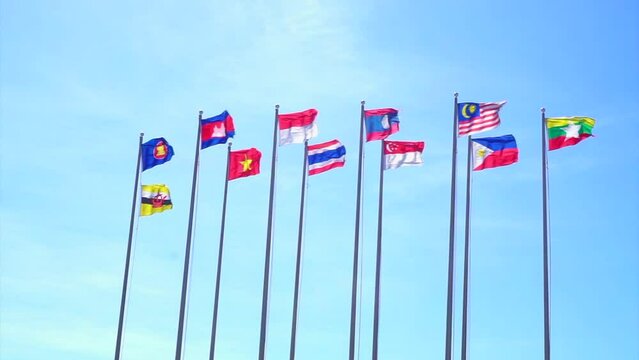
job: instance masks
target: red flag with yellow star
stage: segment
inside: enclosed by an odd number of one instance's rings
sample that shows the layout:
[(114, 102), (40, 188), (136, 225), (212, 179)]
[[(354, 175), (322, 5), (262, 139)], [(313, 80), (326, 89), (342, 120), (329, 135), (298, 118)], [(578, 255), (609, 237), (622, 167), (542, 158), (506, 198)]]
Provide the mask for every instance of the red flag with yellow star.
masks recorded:
[(239, 178), (260, 174), (260, 166), (261, 152), (255, 148), (245, 149), (246, 150), (231, 151), (229, 160), (230, 162), (229, 167), (228, 180), (233, 180)]

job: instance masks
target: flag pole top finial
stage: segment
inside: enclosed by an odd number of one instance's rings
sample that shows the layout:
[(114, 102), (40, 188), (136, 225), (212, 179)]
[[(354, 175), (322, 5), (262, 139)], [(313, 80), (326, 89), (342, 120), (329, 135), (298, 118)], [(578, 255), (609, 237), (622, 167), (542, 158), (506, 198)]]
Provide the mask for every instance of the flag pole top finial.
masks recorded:
[(361, 103), (361, 105), (365, 105), (365, 100), (362, 100)]
[(458, 97), (458, 93), (456, 91), (454, 94), (455, 99), (456, 98)]
[(143, 132), (140, 132), (140, 136), (141, 138), (145, 135), (144, 134)]
[(546, 113), (545, 112), (546, 109), (543, 107), (540, 109), (542, 113)]
[(275, 107), (275, 109), (279, 109), (280, 105), (278, 104), (276, 104)]
[(199, 110), (199, 115), (203, 115), (203, 111), (201, 110)]

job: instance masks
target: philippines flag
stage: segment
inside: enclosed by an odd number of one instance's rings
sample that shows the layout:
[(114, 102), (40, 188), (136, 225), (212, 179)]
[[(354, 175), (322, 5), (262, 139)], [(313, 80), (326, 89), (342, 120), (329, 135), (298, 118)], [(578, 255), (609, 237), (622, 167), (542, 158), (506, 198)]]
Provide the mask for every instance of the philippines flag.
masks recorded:
[(214, 117), (201, 120), (201, 149), (204, 149), (210, 146), (227, 143), (228, 138), (232, 138), (235, 134), (233, 119), (231, 115), (226, 111)]
[(421, 166), (423, 163), (422, 153), (425, 147), (425, 143), (422, 141), (384, 141), (384, 170), (393, 169), (405, 166)]
[(300, 112), (278, 115), (279, 125), (279, 146), (294, 143), (302, 143), (305, 141), (318, 135), (318, 129), (315, 123), (315, 119), (318, 113), (317, 109), (310, 109)]
[(514, 135), (505, 135), (500, 137), (491, 137), (472, 139), (473, 153), (473, 170), (476, 171), (491, 168), (509, 165), (517, 162), (519, 153)]
[(345, 163), (345, 157), (346, 151), (344, 145), (337, 140), (333, 140), (324, 143), (308, 146), (308, 174), (313, 175), (321, 173), (337, 167), (343, 167)]
[(366, 140), (369, 141), (381, 140), (399, 131), (399, 125), (398, 110), (391, 108), (384, 108), (382, 109), (365, 110)]
[(458, 103), (458, 136), (471, 135), (496, 128), (500, 123), (499, 110), (507, 101), (500, 101), (502, 102), (482, 103)]

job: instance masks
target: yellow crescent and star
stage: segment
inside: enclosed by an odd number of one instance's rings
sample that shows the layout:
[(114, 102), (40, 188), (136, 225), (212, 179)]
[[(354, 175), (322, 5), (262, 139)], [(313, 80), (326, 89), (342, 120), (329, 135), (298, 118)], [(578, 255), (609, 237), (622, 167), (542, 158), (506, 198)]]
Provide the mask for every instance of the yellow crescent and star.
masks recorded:
[[(477, 105), (472, 103), (466, 103), (462, 108), (462, 116), (465, 118), (471, 118), (472, 114), (476, 113)], [(467, 111), (470, 110), (470, 113)]]
[(245, 171), (251, 170), (251, 165), (253, 161), (253, 160), (248, 157), (249, 156), (245, 154), (245, 159), (242, 161), (240, 161), (240, 164), (242, 164), (243, 168), (242, 172), (247, 172)]

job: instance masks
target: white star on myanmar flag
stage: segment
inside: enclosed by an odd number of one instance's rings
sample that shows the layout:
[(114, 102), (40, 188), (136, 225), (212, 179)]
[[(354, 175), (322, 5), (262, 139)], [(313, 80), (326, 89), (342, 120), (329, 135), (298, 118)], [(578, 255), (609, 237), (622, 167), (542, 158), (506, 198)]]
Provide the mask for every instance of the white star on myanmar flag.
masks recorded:
[(573, 138), (579, 138), (580, 136), (579, 131), (580, 133), (581, 126), (580, 124), (570, 123), (568, 126), (561, 128), (566, 134), (565, 137), (566, 139)]

